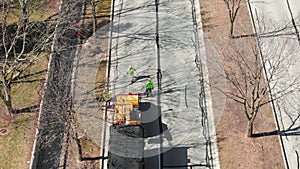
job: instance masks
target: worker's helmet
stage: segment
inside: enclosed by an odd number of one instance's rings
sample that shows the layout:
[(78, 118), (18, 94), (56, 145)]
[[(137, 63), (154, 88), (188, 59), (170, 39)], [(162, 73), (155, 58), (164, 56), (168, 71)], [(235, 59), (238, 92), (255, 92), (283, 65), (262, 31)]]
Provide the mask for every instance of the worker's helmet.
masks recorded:
[(153, 79), (149, 78), (148, 77), (148, 81), (151, 81)]

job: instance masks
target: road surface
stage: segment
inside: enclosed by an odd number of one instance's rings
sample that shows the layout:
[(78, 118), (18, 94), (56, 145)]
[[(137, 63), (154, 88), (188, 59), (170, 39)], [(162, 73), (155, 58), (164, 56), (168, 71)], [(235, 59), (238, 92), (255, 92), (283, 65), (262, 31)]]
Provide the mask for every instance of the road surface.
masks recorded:
[[(113, 95), (133, 93), (144, 93), (146, 81), (148, 77), (152, 78), (155, 86), (152, 97), (142, 97), (142, 102), (146, 105), (142, 113), (142, 126), (144, 127), (146, 135), (143, 141), (145, 142), (144, 155), (146, 169), (151, 168), (174, 167), (193, 166), (193, 168), (219, 168), (216, 147), (213, 114), (210, 107), (210, 99), (209, 94), (204, 85), (203, 80), (206, 76), (206, 69), (202, 64), (205, 59), (201, 28), (199, 3), (197, 1), (183, 0), (160, 0), (159, 2), (154, 0), (137, 0), (133, 1), (127, 0), (115, 0), (113, 3), (113, 19), (111, 39), (111, 49), (110, 90)], [(131, 65), (137, 70), (137, 81), (131, 84), (131, 77), (126, 73)], [(123, 155), (133, 158), (131, 153)], [(108, 131), (106, 136), (109, 137)]]

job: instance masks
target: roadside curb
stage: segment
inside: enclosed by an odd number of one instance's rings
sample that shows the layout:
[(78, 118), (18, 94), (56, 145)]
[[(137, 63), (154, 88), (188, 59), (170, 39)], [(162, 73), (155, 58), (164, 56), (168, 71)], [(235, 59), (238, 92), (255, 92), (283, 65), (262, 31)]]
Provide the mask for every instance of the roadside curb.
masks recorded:
[(200, 4), (198, 0), (195, 1), (196, 15), (196, 19), (198, 27), (198, 32), (197, 30), (200, 48), (199, 54), (200, 52), (200, 60), (202, 68), (202, 73), (204, 81), (204, 88), (206, 97), (205, 98), (207, 115), (208, 117), (208, 121), (209, 133), (212, 155), (212, 168), (219, 169), (220, 169), (219, 155), (218, 151), (217, 142), (216, 132), (214, 119), (214, 115), (212, 102), (210, 86), (208, 85), (209, 83), (209, 77), (207, 65), (207, 61), (206, 54), (204, 37), (203, 30), (201, 15), (200, 8)]

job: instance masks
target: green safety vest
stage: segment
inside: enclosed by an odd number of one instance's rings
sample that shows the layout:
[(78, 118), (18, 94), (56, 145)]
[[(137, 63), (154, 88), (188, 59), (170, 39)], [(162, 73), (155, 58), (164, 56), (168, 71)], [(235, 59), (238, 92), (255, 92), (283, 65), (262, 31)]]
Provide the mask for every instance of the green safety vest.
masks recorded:
[(134, 68), (130, 68), (128, 71), (128, 74), (132, 76), (134, 75), (135, 69)]
[(147, 82), (146, 84), (146, 88), (149, 89), (153, 89), (154, 87), (153, 82)]

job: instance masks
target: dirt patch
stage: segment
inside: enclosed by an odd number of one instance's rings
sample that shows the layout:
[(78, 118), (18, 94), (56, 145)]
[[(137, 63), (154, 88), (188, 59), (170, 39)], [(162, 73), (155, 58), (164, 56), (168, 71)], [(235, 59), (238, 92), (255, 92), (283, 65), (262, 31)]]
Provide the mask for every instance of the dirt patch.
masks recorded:
[(8, 132), (9, 131), (5, 128), (0, 128), (0, 136), (3, 135), (7, 134)]
[[(71, 139), (70, 141), (70, 145), (68, 155), (67, 165), (66, 168), (69, 169), (99, 169), (100, 165), (100, 161), (95, 157), (98, 157), (100, 153), (97, 151), (99, 151), (99, 147), (98, 149), (93, 146), (89, 146), (83, 145), (85, 146), (83, 152), (83, 158), (82, 156), (80, 160), (80, 155), (79, 155), (77, 143), (76, 144), (75, 140)], [(85, 148), (88, 148), (88, 151), (85, 150)], [(80, 143), (85, 142), (81, 140)], [(87, 143), (82, 143), (85, 144)], [(87, 144), (89, 144), (88, 142)], [(93, 159), (94, 158), (96, 159)]]
[(59, 6), (60, 4), (60, 0), (47, 0), (46, 5), (50, 8), (56, 11), (58, 11)]
[(85, 159), (91, 159), (99, 157), (100, 153), (100, 149), (99, 145), (98, 145), (90, 139), (86, 137), (82, 137), (80, 140), (80, 142), (82, 150), (82, 158)]
[(21, 114), (17, 114), (9, 115), (7, 114), (5, 109), (1, 109), (3, 110), (2, 112), (0, 108), (0, 122), (8, 122), (12, 121), (21, 116)]
[[(215, 111), (220, 119), (216, 121), (217, 127), (217, 136), (220, 162), (221, 168), (228, 169), (234, 168), (245, 169), (267, 169), (271, 167), (275, 169), (284, 168), (278, 136), (274, 135), (255, 138), (250, 138), (246, 137), (246, 128), (247, 122), (245, 114), (243, 112), (243, 107), (229, 98), (227, 98), (224, 103), (224, 109), (217, 109), (223, 112), (222, 113)], [(204, 0), (200, 2), (202, 18), (204, 29), (204, 34), (207, 48), (214, 49), (212, 50), (207, 50), (206, 53), (208, 60), (212, 57), (217, 57), (222, 62), (228, 62), (226, 55), (230, 55), (233, 50), (230, 44), (234, 41), (248, 41), (249, 45), (253, 44), (254, 40), (250, 38), (238, 39), (233, 39), (229, 37), (230, 29), (229, 15), (224, 1), (220, 0)], [(268, 132), (276, 130), (273, 116), (270, 115), (272, 111), (271, 106), (267, 105), (261, 109), (254, 123), (254, 133)], [(238, 35), (243, 34), (252, 34), (253, 32), (252, 26), (247, 6), (246, 1), (242, 1), (242, 5), (236, 19), (234, 34)], [(212, 95), (214, 110), (220, 101), (220, 100), (218, 95)], [(249, 47), (245, 47), (245, 53), (251, 55)], [(231, 87), (227, 85), (227, 90), (235, 92)]]

